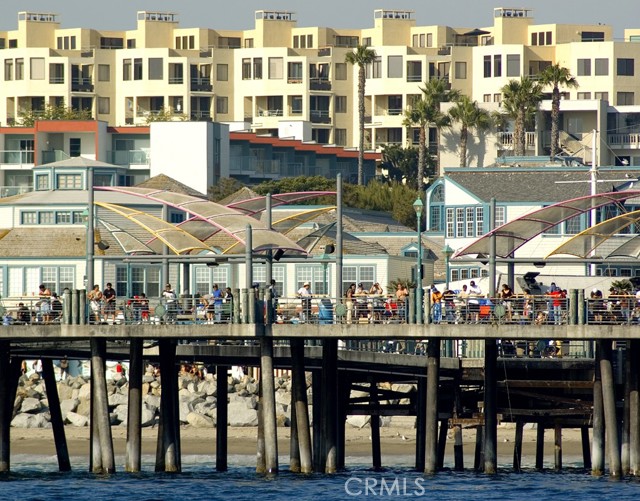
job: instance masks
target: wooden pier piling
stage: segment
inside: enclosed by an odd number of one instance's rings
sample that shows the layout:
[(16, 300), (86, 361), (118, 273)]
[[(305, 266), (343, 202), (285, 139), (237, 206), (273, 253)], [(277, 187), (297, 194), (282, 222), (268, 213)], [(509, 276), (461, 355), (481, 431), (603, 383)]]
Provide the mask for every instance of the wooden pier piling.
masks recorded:
[[(307, 399), (306, 382), (304, 360), (304, 341), (301, 339), (291, 339), (291, 346), (292, 374), (292, 428), (295, 424), (299, 449), (300, 472), (306, 474), (313, 472), (312, 446), (309, 422), (309, 416)], [(294, 408), (295, 410), (295, 422), (294, 419)]]
[(426, 440), (426, 423), (427, 401), (427, 381), (426, 377), (417, 377), (417, 384), (416, 407), (416, 448), (415, 467), (416, 471), (423, 472), (425, 468)]
[(433, 338), (429, 340), (427, 350), (427, 381), (426, 414), (426, 440), (425, 473), (432, 474), (437, 471), (438, 459), (437, 443), (438, 423), (438, 395), (441, 339), (437, 338)]
[(64, 424), (55, 377), (53, 362), (50, 358), (44, 358), (41, 362), (49, 410), (51, 418), (51, 422), (54, 440), (58, 461), (59, 472), (71, 471), (71, 467), (68, 449), (65, 435)]
[(321, 392), (322, 380), (320, 370), (312, 370), (312, 423), (313, 433), (312, 438), (313, 468), (315, 472), (324, 472), (325, 466), (325, 456), (324, 449), (325, 445), (323, 440), (322, 417), (323, 413), (322, 404), (322, 390)]
[(278, 461), (277, 428), (275, 402), (275, 392), (273, 362), (273, 339), (269, 338), (261, 338), (260, 342), (261, 352), (261, 371), (260, 369), (262, 394), (261, 398), (262, 402), (261, 411), (264, 430), (265, 452), (265, 467), (267, 473), (277, 473), (279, 468)]
[(612, 354), (611, 343), (607, 341), (598, 341), (598, 348), (601, 352), (600, 366), (602, 385), (602, 395), (605, 420), (605, 430), (609, 453), (609, 476), (612, 478), (620, 478), (622, 474), (618, 429), (618, 421), (616, 413), (615, 388), (613, 375), (612, 362)]
[(601, 373), (600, 366), (601, 350), (599, 345), (596, 346), (594, 373), (593, 398), (592, 425), (592, 440), (591, 455), (592, 465), (591, 470), (593, 476), (600, 476), (604, 474), (605, 466), (605, 427), (603, 401)]
[(93, 411), (92, 416), (96, 421), (95, 425), (92, 429), (93, 434), (97, 432), (100, 452), (100, 463), (93, 465), (93, 473), (111, 473), (115, 472), (115, 462), (110, 420), (105, 372), (106, 350), (106, 340), (103, 338), (93, 338), (91, 341), (91, 370)]
[(485, 369), (484, 386), (484, 417), (485, 421), (484, 432), (484, 472), (487, 474), (493, 474), (497, 473), (497, 347), (496, 340), (489, 339), (485, 341)]
[(537, 422), (536, 445), (536, 451), (535, 466), (536, 470), (541, 471), (544, 469), (544, 443), (545, 427), (542, 422)]
[(562, 471), (562, 428), (559, 423), (555, 423), (554, 430), (554, 464), (556, 473)]
[(522, 471), (521, 467), (522, 463), (522, 448), (523, 438), (524, 422), (519, 419), (516, 423), (513, 457), (513, 467), (514, 471), (518, 472)]
[(216, 365), (217, 392), (216, 419), (216, 471), (222, 472), (227, 471), (228, 451), (228, 392), (227, 377), (229, 366), (225, 365)]
[(142, 443), (141, 434), (142, 428), (141, 424), (142, 418), (142, 381), (144, 369), (143, 354), (143, 339), (131, 339), (129, 357), (128, 388), (127, 431), (125, 469), (128, 472), (132, 472), (136, 473), (141, 471), (141, 451)]
[(156, 471), (173, 472), (180, 472), (179, 439), (179, 417), (176, 412), (177, 394), (176, 355), (176, 345), (174, 340), (162, 339), (159, 343), (161, 379), (161, 425), (158, 430), (159, 453), (156, 459)]
[(380, 424), (379, 405), (377, 389), (377, 383), (374, 378), (370, 378), (370, 402), (371, 406), (370, 425), (372, 449), (372, 464), (374, 471), (380, 471), (382, 468), (380, 434)]
[(324, 339), (323, 344), (322, 395), (322, 404), (323, 434), (324, 448), (323, 452), (325, 467), (325, 473), (335, 473), (337, 469), (337, 411), (338, 409), (336, 397), (338, 393), (337, 380), (337, 355), (338, 351), (337, 344), (337, 339)]
[(4, 375), (0, 378), (0, 472), (6, 472), (10, 471), (10, 429), (13, 407), (13, 402), (10, 398), (9, 378), (3, 377), (10, 372), (10, 344), (6, 341), (0, 341), (0, 374)]
[(630, 363), (629, 378), (630, 382), (629, 401), (629, 473), (635, 476), (640, 476), (640, 411), (638, 359), (640, 355), (640, 342), (637, 340), (629, 340), (628, 353)]

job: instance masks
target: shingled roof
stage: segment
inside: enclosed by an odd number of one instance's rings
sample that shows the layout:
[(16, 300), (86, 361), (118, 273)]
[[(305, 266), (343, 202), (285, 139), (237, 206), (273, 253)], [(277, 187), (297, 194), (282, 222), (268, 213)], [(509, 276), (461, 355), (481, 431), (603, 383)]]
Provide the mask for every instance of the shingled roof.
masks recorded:
[(167, 190), (176, 193), (199, 197), (202, 198), (206, 198), (206, 195), (193, 189), (190, 187), (170, 177), (163, 174), (159, 174), (144, 181), (135, 186), (143, 188), (149, 188), (161, 190)]
[[(501, 202), (518, 202), (553, 203), (589, 195), (590, 191), (590, 179), (589, 168), (546, 167), (538, 168), (466, 169), (462, 170), (452, 169), (446, 172), (445, 176), (476, 196), (480, 200), (487, 202), (494, 197)], [(597, 189), (598, 193), (610, 192), (615, 185), (620, 185), (625, 172), (605, 171), (601, 170), (598, 175), (599, 182)]]

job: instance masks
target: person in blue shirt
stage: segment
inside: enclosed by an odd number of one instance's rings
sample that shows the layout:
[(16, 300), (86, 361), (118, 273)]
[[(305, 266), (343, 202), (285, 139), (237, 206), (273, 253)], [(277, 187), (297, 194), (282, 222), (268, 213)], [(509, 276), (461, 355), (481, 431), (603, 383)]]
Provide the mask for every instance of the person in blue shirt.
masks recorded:
[(212, 299), (214, 305), (215, 323), (221, 323), (223, 297), (223, 295), (217, 284), (213, 284)]

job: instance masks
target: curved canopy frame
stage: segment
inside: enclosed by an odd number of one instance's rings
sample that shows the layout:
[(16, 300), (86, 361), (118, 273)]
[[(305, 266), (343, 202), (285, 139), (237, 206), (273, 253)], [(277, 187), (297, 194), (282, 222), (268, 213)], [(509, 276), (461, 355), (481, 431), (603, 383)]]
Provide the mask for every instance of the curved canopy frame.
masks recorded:
[[(559, 246), (546, 256), (547, 258), (553, 255), (563, 254), (567, 254), (585, 258), (589, 256), (595, 249), (611, 239), (614, 235), (618, 234), (624, 229), (640, 221), (640, 210), (638, 210), (617, 216), (602, 222), (581, 232)], [(640, 239), (636, 237), (626, 240), (607, 255), (638, 257), (638, 252), (640, 252)]]
[(214, 250), (185, 231), (178, 228), (172, 224), (142, 211), (114, 204), (102, 202), (95, 202), (96, 205), (116, 213), (140, 226), (158, 239), (146, 246), (156, 253), (162, 253), (162, 243), (166, 244), (171, 251), (178, 255), (185, 254), (189, 254), (195, 251), (209, 251), (214, 252)]
[[(265, 252), (269, 250), (281, 249), (304, 254), (304, 249), (285, 236), (273, 230), (268, 229), (264, 223), (238, 211), (213, 202), (196, 197), (162, 190), (134, 187), (95, 187), (98, 189), (129, 194), (164, 204), (184, 211), (193, 215), (200, 220), (197, 225), (202, 229), (202, 222), (212, 226), (218, 231), (222, 231), (238, 241), (240, 247), (235, 249), (238, 253), (243, 252), (246, 241), (246, 228), (249, 224), (252, 228), (253, 252)], [(202, 239), (198, 234), (183, 226), (179, 230), (190, 235), (202, 243)], [(178, 228), (172, 224), (172, 228)]]
[(613, 192), (582, 197), (560, 202), (532, 212), (507, 223), (489, 232), (454, 254), (453, 258), (471, 254), (490, 254), (490, 242), (494, 234), (496, 238), (496, 256), (504, 258), (508, 257), (516, 250), (533, 238), (564, 221), (589, 211), (606, 205), (620, 203), (628, 199), (640, 196), (640, 190), (631, 191)]
[(109, 222), (99, 219), (98, 218), (98, 223), (105, 227), (126, 254), (155, 254), (154, 250), (126, 231)]

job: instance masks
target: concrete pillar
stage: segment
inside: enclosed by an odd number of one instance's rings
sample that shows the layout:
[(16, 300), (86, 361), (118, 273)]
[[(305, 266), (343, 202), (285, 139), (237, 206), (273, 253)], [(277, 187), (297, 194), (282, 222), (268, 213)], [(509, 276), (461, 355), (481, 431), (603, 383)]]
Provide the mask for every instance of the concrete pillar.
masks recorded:
[(312, 446), (309, 423), (309, 419), (307, 399), (306, 382), (304, 362), (304, 341), (301, 339), (291, 339), (292, 379), (292, 398), (293, 402), (292, 411), (295, 407), (295, 421), (299, 448), (300, 466), (301, 473), (310, 473), (313, 471)]
[(322, 394), (324, 443), (325, 451), (325, 473), (335, 473), (337, 470), (337, 404), (336, 398), (338, 390), (337, 385), (337, 340), (333, 339), (324, 339), (323, 344)]
[(176, 435), (178, 417), (175, 413), (175, 406), (174, 399), (177, 399), (177, 390), (176, 349), (175, 340), (163, 339), (159, 341), (161, 381), (161, 422), (162, 426), (159, 430), (159, 444), (161, 444), (160, 453), (156, 458), (161, 460), (160, 463), (156, 462), (156, 471), (175, 472), (180, 472), (179, 449), (178, 442), (180, 437)]
[(141, 443), (142, 439), (141, 435), (142, 405), (143, 401), (142, 388), (142, 382), (144, 370), (143, 351), (143, 339), (133, 338), (130, 341), (130, 362), (128, 376), (128, 384), (127, 435), (125, 467), (126, 471), (136, 473), (141, 471)]
[(544, 467), (544, 438), (545, 428), (544, 423), (540, 422), (537, 424), (536, 453), (536, 466), (535, 466), (538, 471), (542, 471)]
[(554, 427), (554, 455), (555, 471), (559, 473), (562, 469), (562, 428), (560, 424), (556, 423)]
[(426, 438), (426, 424), (427, 402), (427, 381), (426, 377), (418, 377), (417, 382), (416, 409), (416, 455), (415, 466), (416, 470), (421, 472), (425, 470)]
[(4, 376), (0, 378), (0, 472), (6, 472), (10, 471), (10, 426), (12, 418), (13, 402), (10, 398), (9, 378), (3, 377), (10, 372), (10, 342), (2, 340), (0, 343), (0, 373)]
[(602, 384), (602, 392), (605, 421), (605, 430), (609, 453), (609, 474), (611, 478), (620, 478), (622, 474), (618, 432), (618, 424), (616, 412), (615, 389), (612, 366), (612, 353), (610, 341), (597, 341), (602, 354), (600, 361), (600, 365)]
[(484, 392), (484, 415), (485, 419), (484, 442), (484, 472), (488, 474), (493, 474), (497, 473), (497, 372), (497, 347), (496, 340), (489, 339), (485, 341), (485, 363)]
[(426, 419), (426, 441), (425, 474), (434, 474), (437, 470), (437, 443), (438, 421), (438, 393), (439, 377), (440, 355), (440, 348), (441, 342), (440, 338), (432, 338), (428, 341), (427, 354), (427, 386)]
[(516, 423), (513, 457), (513, 467), (514, 471), (518, 472), (522, 471), (521, 467), (522, 461), (522, 450), (523, 436), (524, 422), (519, 419)]
[(639, 386), (639, 375), (638, 364), (640, 353), (640, 341), (636, 340), (630, 340), (628, 349), (629, 351), (630, 367), (629, 376), (630, 381), (629, 402), (630, 407), (629, 414), (629, 418), (630, 466), (629, 473), (635, 476), (640, 476), (640, 409)]

